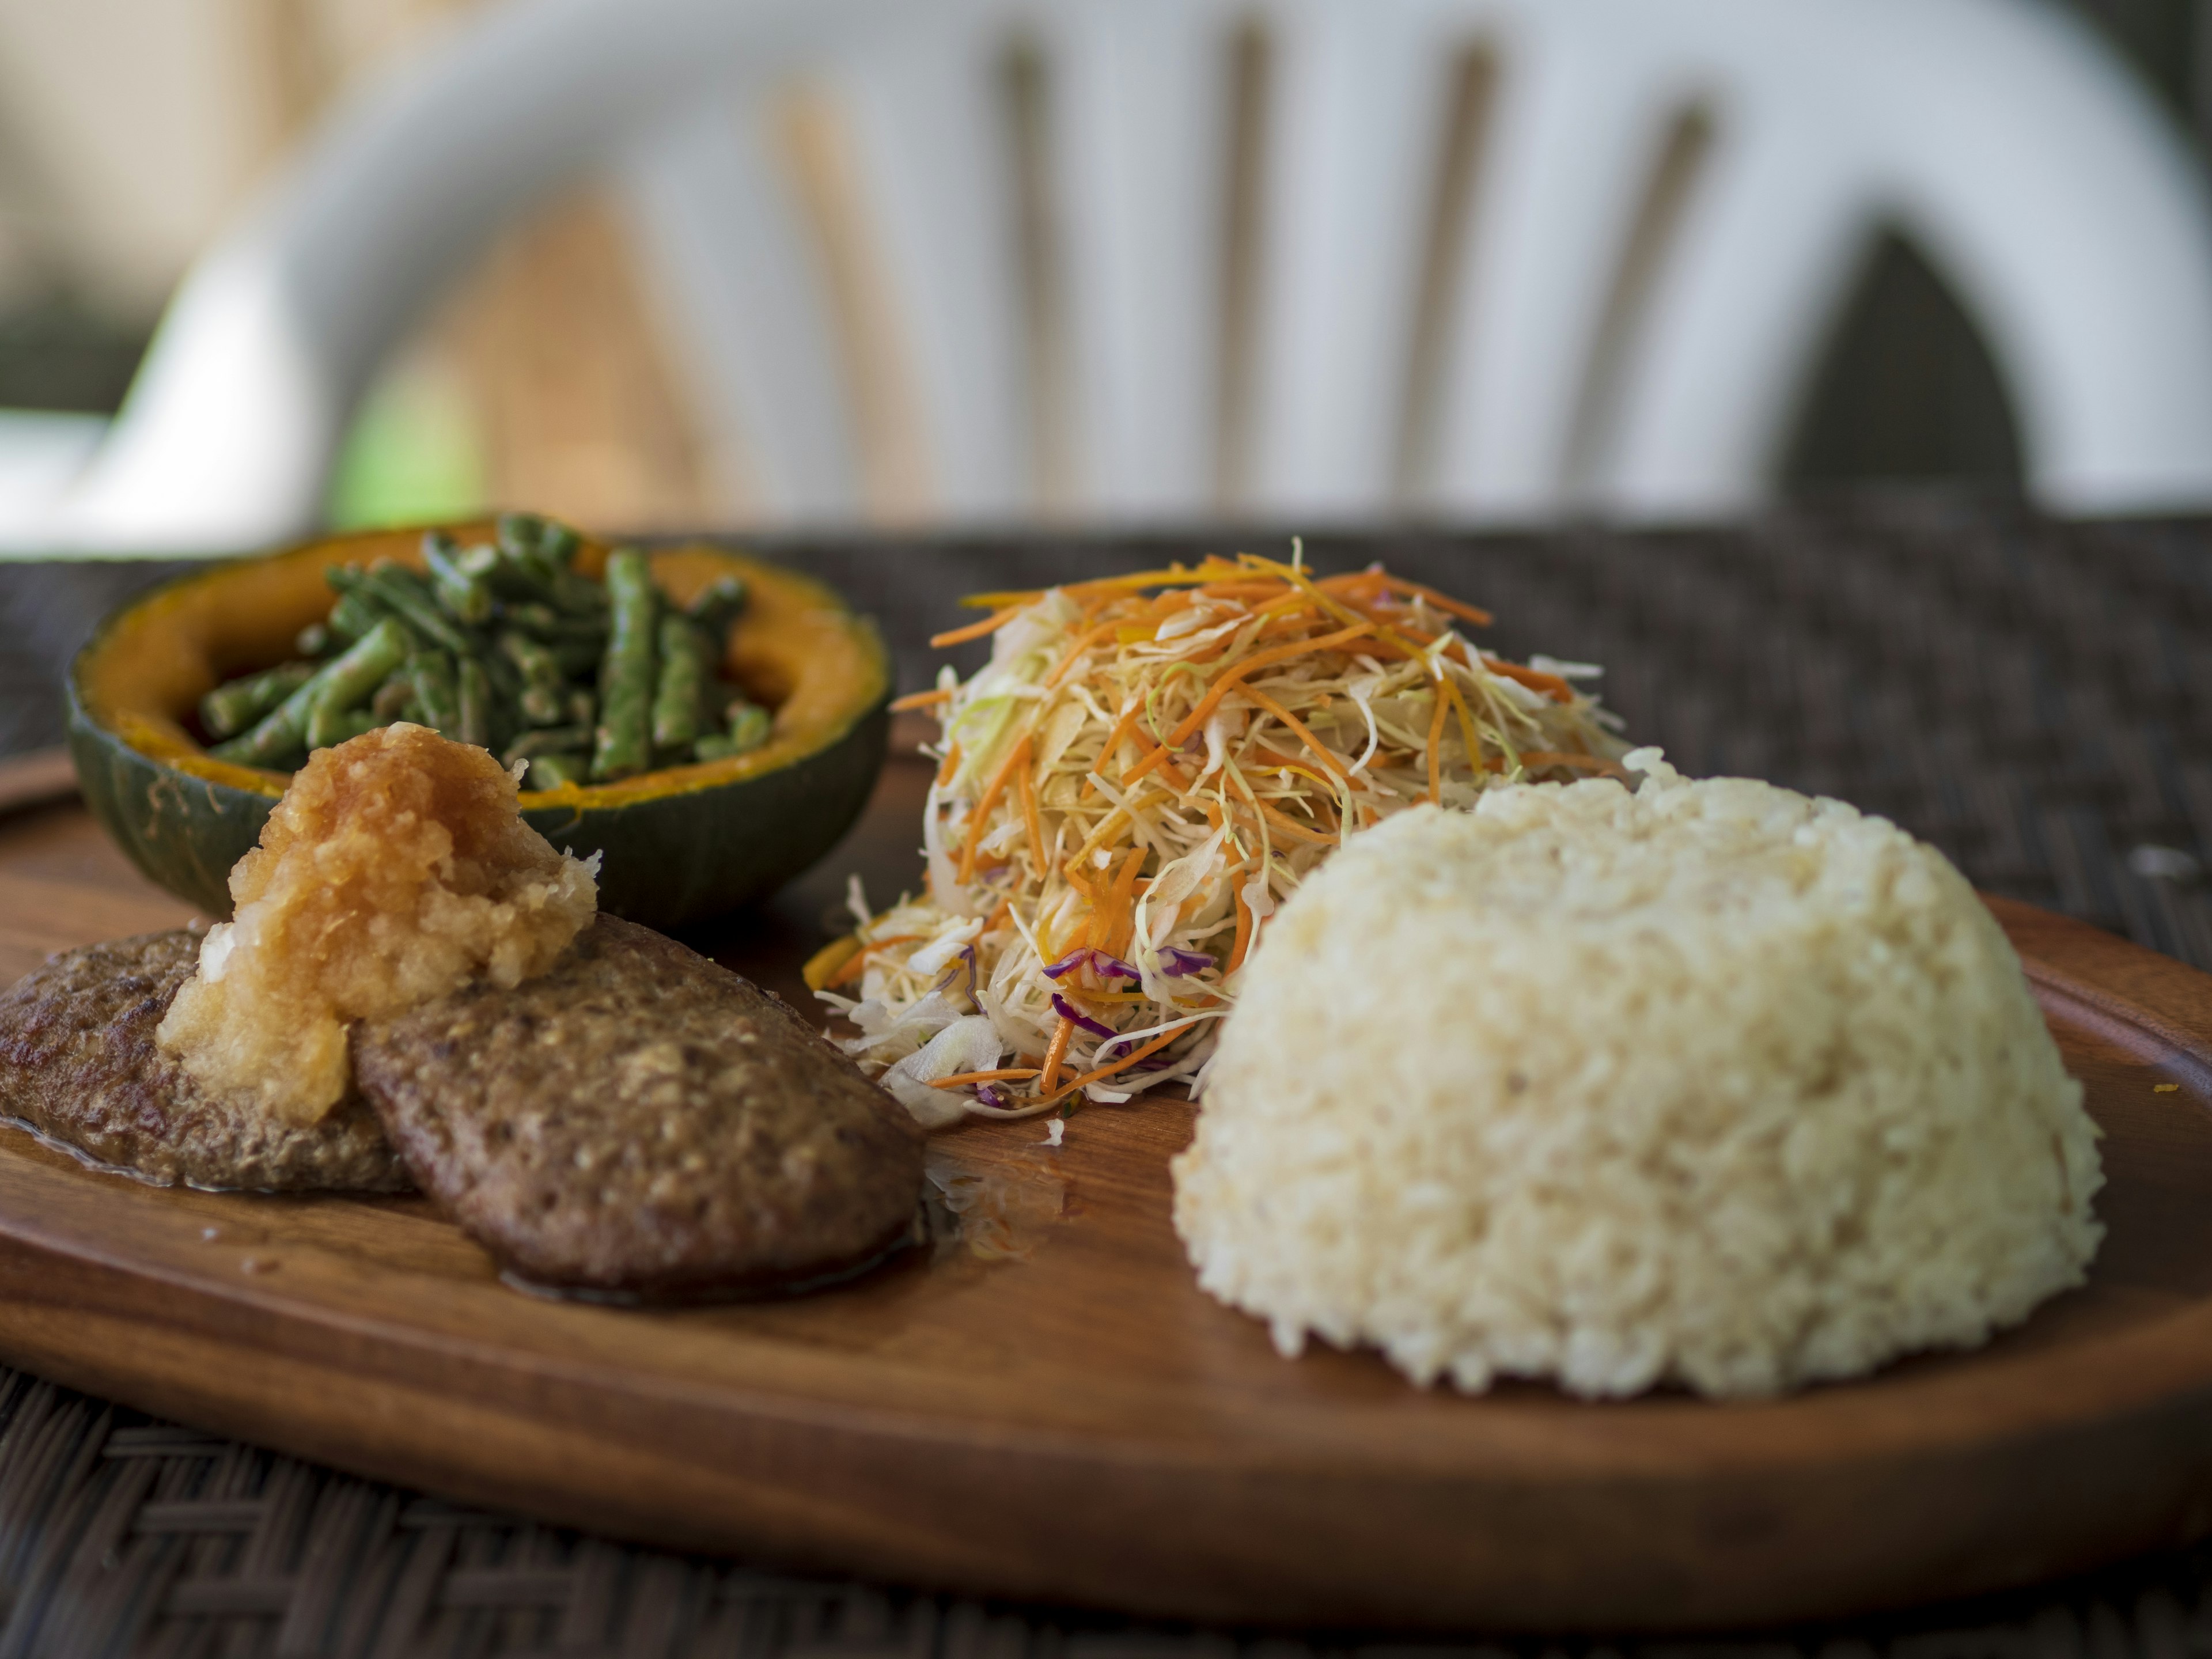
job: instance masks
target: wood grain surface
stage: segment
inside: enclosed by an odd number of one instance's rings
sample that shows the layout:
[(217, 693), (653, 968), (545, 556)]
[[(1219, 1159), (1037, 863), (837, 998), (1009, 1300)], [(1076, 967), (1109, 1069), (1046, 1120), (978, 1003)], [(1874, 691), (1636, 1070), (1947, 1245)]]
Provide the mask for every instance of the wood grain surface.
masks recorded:
[[(2212, 979), (2072, 921), (1998, 902), (2106, 1136), (2108, 1237), (2091, 1280), (1978, 1354), (1929, 1357), (1780, 1402), (1718, 1407), (1674, 1394), (1596, 1406), (1522, 1384), (1474, 1400), (1411, 1389), (1372, 1355), (1322, 1351), (1285, 1364), (1260, 1327), (1198, 1292), (1170, 1226), (1167, 1158), (1188, 1138), (1191, 1108), (1175, 1102), (1085, 1110), (1049, 1152), (1036, 1124), (976, 1126), (940, 1138), (942, 1152), (1046, 1215), (1015, 1227), (1018, 1261), (916, 1252), (844, 1288), (806, 1297), (667, 1312), (544, 1302), (502, 1286), (483, 1255), (422, 1201), (159, 1190), (88, 1170), (16, 1131), (0, 1132), (0, 1359), (183, 1422), (367, 1474), (605, 1533), (914, 1583), (1225, 1620), (1377, 1626), (1691, 1629), (1838, 1614), (2034, 1581), (2212, 1529)], [(182, 923), (188, 912), (135, 876), (73, 804), (0, 817), (0, 981), (68, 945)], [(922, 769), (896, 762), (847, 844), (769, 907), (693, 941), (799, 1001), (797, 968), (856, 869), (879, 904), (914, 878)]]

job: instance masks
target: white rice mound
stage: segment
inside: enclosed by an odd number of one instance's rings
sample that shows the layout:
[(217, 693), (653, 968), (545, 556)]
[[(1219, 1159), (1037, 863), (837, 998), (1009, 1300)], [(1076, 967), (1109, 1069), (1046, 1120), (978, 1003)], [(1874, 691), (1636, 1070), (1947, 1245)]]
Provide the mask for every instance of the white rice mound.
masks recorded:
[(2104, 1232), (2089, 1205), (2102, 1180), (2093, 1126), (2002, 933), (1954, 867), (1887, 820), (1747, 779), (1689, 781), (1647, 749), (1627, 758), (1646, 778), (1634, 793), (1609, 780), (1493, 789), (1467, 813), (1420, 806), (1356, 837), (1297, 891), (1263, 933), (1206, 1083), (1194, 1142), (1175, 1163), (1175, 1222), (1206, 1291), (1267, 1322), (1286, 1358), (1312, 1333), (1341, 1347), (1372, 1343), (1412, 1379), (1480, 1391), (1498, 1376), (1551, 1376), (1575, 1395), (1617, 1397), (1674, 1381), (1711, 1396), (1754, 1396), (1862, 1373), (1909, 1350), (1972, 1346), (2081, 1279)]

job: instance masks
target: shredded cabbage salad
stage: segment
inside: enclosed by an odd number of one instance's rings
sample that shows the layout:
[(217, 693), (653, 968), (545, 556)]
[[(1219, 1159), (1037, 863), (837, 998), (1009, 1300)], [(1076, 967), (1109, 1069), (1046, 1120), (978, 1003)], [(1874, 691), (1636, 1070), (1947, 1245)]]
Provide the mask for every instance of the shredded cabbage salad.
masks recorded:
[(1618, 720), (1573, 684), (1601, 671), (1538, 657), (1525, 667), (1481, 652), (1461, 630), (1489, 623), (1486, 613), (1381, 569), (1316, 579), (1296, 553), (1291, 563), (1247, 555), (1036, 592), (981, 594), (964, 602), (993, 614), (932, 641), (939, 647), (991, 635), (992, 660), (963, 683), (946, 666), (937, 687), (895, 706), (934, 708), (942, 727), (924, 820), (927, 894), (872, 914), (855, 878), (850, 898), (858, 928), (808, 963), (809, 985), (860, 1030), (843, 1045), (924, 1123), (1028, 1116), (1086, 1100), (1115, 1103), (1169, 1083), (1200, 1084), (1219, 1021), (1235, 1002), (1241, 969), (1278, 905), (1352, 833), (1424, 800), (1462, 809), (1498, 784), (1620, 773)]

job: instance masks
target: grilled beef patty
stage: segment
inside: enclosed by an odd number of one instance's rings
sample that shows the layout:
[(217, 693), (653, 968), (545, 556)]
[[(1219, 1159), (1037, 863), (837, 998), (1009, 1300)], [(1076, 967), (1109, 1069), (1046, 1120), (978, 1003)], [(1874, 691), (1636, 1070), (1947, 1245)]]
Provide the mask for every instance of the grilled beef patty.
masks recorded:
[(602, 915), (546, 975), (507, 991), (481, 983), (353, 1031), (355, 1074), (417, 1181), (509, 1270), (544, 1285), (662, 1297), (769, 1289), (805, 1281), (871, 1261), (911, 1228), (922, 1186), (922, 1135), (908, 1114), (776, 998), (655, 932)]
[(0, 997), (0, 1115), (13, 1117), (97, 1161), (166, 1185), (296, 1190), (322, 1188), (405, 1190), (408, 1178), (372, 1110), (355, 1094), (319, 1122), (304, 1127), (276, 1121), (247, 1098), (228, 1098), (206, 1091), (155, 1044), (155, 1030), (179, 988), (195, 971), (201, 938), (183, 929), (93, 945), (56, 955)]

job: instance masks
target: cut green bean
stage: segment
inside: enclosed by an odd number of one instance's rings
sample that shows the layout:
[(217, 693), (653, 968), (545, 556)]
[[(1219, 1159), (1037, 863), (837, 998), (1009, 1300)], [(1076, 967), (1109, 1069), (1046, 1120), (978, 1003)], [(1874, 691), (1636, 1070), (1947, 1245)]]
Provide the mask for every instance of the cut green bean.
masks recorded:
[(415, 696), (411, 676), (404, 665), (391, 674), (375, 693), (370, 705), (372, 712), (386, 722), (406, 717), (406, 712), (414, 702)]
[(483, 663), (474, 657), (462, 657), (458, 664), (459, 740), (486, 750), (494, 746), (495, 737), (492, 686)]
[(310, 750), (341, 744), (385, 724), (368, 708), (338, 709), (322, 705), (311, 714), (308, 742)]
[(690, 618), (704, 631), (719, 658), (732, 624), (744, 608), (748, 597), (746, 586), (742, 579), (725, 575), (710, 584), (694, 598), (687, 610)]
[(414, 573), (395, 563), (386, 563), (370, 569), (364, 580), (368, 590), (416, 632), (454, 656), (464, 658), (473, 655), (477, 647), (466, 632), (443, 613)]
[(298, 753), (307, 744), (313, 713), (328, 695), (341, 711), (363, 701), (401, 659), (405, 650), (405, 637), (397, 622), (388, 617), (336, 658), (326, 663), (249, 732), (212, 751), (219, 758), (271, 768)]
[(532, 758), (527, 775), (528, 787), (534, 790), (547, 790), (576, 787), (583, 781), (583, 764), (578, 757), (562, 754), (547, 754)]
[(549, 645), (566, 676), (587, 678), (595, 684), (597, 672), (605, 653), (604, 643), (595, 646), (583, 641), (555, 641)]
[(522, 678), (511, 661), (496, 651), (480, 647), (474, 654), (482, 665), (492, 687), (495, 708), (500, 711), (500, 719), (512, 718), (524, 684)]
[(202, 727), (215, 738), (227, 738), (247, 729), (311, 678), (316, 670), (312, 663), (290, 663), (216, 687), (202, 699), (198, 709)]
[(705, 763), (731, 758), (738, 751), (729, 738), (720, 733), (708, 733), (698, 738), (694, 746), (694, 754), (696, 761)]
[(691, 744), (699, 733), (701, 704), (707, 678), (705, 641), (696, 626), (685, 616), (672, 614), (661, 617), (658, 632), (659, 658), (656, 688), (652, 710), (652, 743), (657, 750), (681, 750)]
[(541, 520), (538, 544), (538, 554), (542, 562), (556, 569), (565, 569), (569, 567), (580, 546), (580, 538), (574, 530), (555, 520)]
[(311, 659), (322, 657), (331, 645), (331, 629), (324, 623), (316, 622), (303, 628), (295, 638), (295, 649), (300, 656)]
[(536, 514), (511, 512), (499, 516), (495, 523), (495, 535), (499, 550), (510, 556), (535, 562), (549, 521)]
[(480, 623), (489, 619), (495, 605), (490, 586), (482, 576), (473, 575), (461, 567), (459, 549), (451, 538), (434, 530), (423, 535), (422, 550), (430, 574), (430, 588), (439, 605), (455, 621), (464, 624)]
[(418, 653), (410, 665), (415, 698), (422, 711), (422, 723), (452, 736), (459, 727), (459, 696), (452, 662), (441, 652), (428, 651)]
[(330, 642), (342, 648), (366, 636), (387, 615), (386, 610), (363, 592), (350, 589), (342, 592), (326, 622)]
[(543, 571), (532, 562), (502, 550), (494, 550), (492, 562), (483, 578), (509, 615), (518, 605), (538, 604), (551, 610), (551, 591)]
[(406, 645), (398, 623), (389, 618), (315, 676), (297, 695), (314, 694), (307, 705), (305, 732), (310, 750), (325, 746), (355, 734), (344, 716), (362, 706), (403, 659)]
[(516, 629), (507, 629), (499, 636), (498, 646), (504, 657), (521, 674), (523, 684), (516, 702), (522, 716), (530, 725), (542, 726), (560, 723), (565, 712), (565, 675), (560, 660), (548, 647)]
[(749, 702), (740, 702), (732, 706), (728, 719), (728, 734), (736, 753), (743, 753), (759, 747), (767, 742), (772, 732), (773, 718), (769, 710)]
[(554, 606), (566, 616), (581, 619), (602, 619), (607, 616), (610, 606), (609, 589), (564, 568), (555, 567), (547, 573), (547, 584)]
[(595, 617), (569, 617), (557, 612), (550, 603), (541, 599), (520, 601), (505, 607), (505, 619), (541, 641), (552, 643), (573, 640), (603, 647), (610, 623), (604, 612)]
[(595, 696), (588, 690), (578, 688), (569, 692), (568, 701), (568, 717), (571, 723), (588, 726), (596, 725), (598, 704)]
[(305, 736), (282, 718), (282, 708), (270, 713), (248, 732), (215, 746), (210, 752), (215, 758), (233, 763), (281, 770), (290, 770), (306, 754)]
[(534, 514), (504, 514), (498, 526), (499, 547), (511, 566), (532, 574), (556, 607), (574, 616), (604, 615), (610, 601), (605, 589), (569, 568), (581, 542), (574, 531)]
[(519, 735), (501, 752), (505, 763), (511, 766), (516, 760), (556, 753), (582, 753), (589, 750), (594, 740), (594, 729), (586, 725), (534, 729)]
[(608, 559), (606, 581), (611, 611), (611, 626), (599, 680), (599, 714), (592, 769), (593, 781), (630, 776), (649, 767), (652, 706), (654, 691), (654, 636), (658, 600), (646, 555), (633, 548), (614, 551)]

